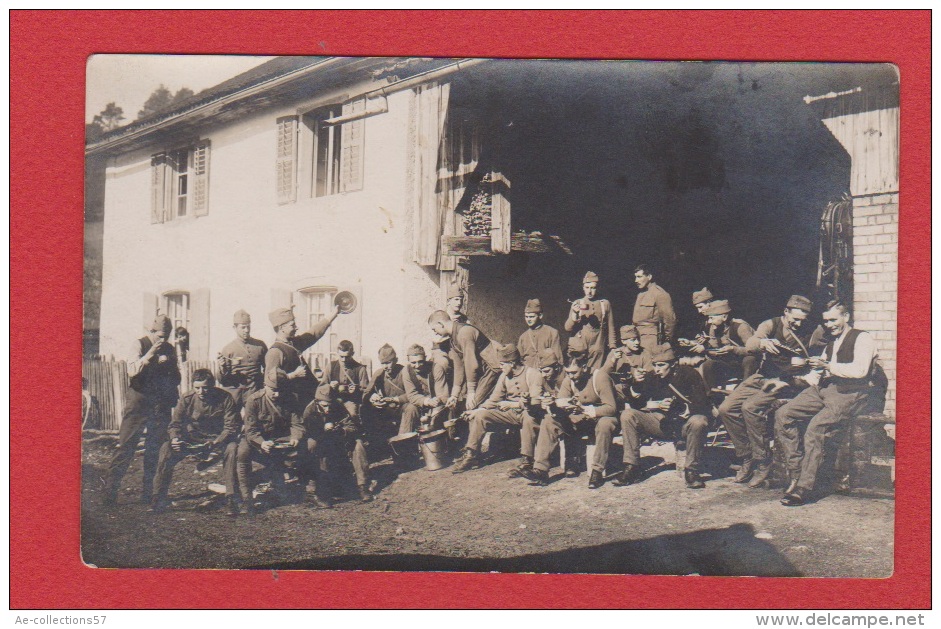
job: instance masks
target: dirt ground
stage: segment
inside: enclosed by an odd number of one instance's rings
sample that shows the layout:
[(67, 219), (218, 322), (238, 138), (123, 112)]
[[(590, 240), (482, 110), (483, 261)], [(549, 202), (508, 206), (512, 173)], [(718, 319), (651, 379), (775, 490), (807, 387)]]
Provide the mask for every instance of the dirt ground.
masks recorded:
[(273, 507), (253, 517), (225, 515), (221, 498), (206, 489), (209, 482), (221, 482), (221, 465), (199, 474), (188, 459), (177, 465), (170, 494), (175, 503), (169, 511), (155, 516), (141, 502), (141, 456), (137, 456), (124, 482), (117, 507), (101, 507), (100, 475), (113, 443), (106, 440), (84, 445), (82, 515), (82, 550), (84, 562), (100, 567), (414, 570), (848, 577), (888, 578), (893, 570), (894, 500), (858, 495), (832, 495), (798, 509), (780, 506), (781, 489), (752, 489), (730, 482), (731, 452), (725, 448), (707, 448), (706, 470), (713, 473), (704, 490), (688, 490), (673, 467), (673, 445), (656, 443), (643, 449), (644, 463), (655, 468), (643, 483), (619, 489), (609, 482), (596, 491), (587, 489), (587, 475), (565, 480), (557, 467), (551, 473), (555, 480), (547, 487), (531, 487), (525, 480), (506, 477), (517, 461), (506, 454), (477, 470), (453, 476), (448, 469), (431, 472), (419, 468), (400, 473), (389, 459), (372, 465), (377, 495), (372, 503), (360, 503), (350, 478), (350, 495), (326, 511), (304, 503)]

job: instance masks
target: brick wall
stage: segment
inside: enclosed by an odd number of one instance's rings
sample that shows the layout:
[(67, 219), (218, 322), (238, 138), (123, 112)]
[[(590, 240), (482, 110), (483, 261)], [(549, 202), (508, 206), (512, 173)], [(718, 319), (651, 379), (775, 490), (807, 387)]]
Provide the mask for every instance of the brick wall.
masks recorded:
[(898, 193), (854, 196), (853, 213), (854, 298), (854, 326), (870, 332), (876, 339), (880, 361), (890, 382), (885, 413), (895, 416), (896, 370), (896, 326), (898, 283)]

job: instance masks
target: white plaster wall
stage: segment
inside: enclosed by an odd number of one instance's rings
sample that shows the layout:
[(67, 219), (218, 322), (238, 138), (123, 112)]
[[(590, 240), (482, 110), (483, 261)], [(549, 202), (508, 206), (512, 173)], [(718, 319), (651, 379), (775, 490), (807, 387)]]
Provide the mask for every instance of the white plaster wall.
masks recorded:
[[(404, 354), (408, 326), (405, 321), (418, 316), (423, 326), (436, 291), (434, 280), (409, 261), (405, 205), (407, 128), (410, 91), (388, 96), (389, 112), (365, 119), (364, 187), (361, 191), (309, 199), (300, 191), (297, 203), (278, 206), (275, 185), (276, 117), (297, 113), (296, 104), (243, 119), (237, 124), (205, 129), (199, 137), (211, 139), (209, 216), (150, 224), (150, 150), (121, 155), (109, 163), (105, 207), (104, 263), (101, 326), (101, 354), (120, 354), (143, 330), (143, 293), (210, 288), (210, 358), (232, 338), (231, 317), (241, 307), (253, 315), (253, 335), (269, 343), (274, 338), (266, 316), (272, 308), (272, 289), (292, 290), (311, 285), (360, 286), (362, 291), (362, 346), (357, 353), (374, 358), (379, 346), (388, 341)], [(342, 339), (345, 323), (341, 317), (335, 330)]]

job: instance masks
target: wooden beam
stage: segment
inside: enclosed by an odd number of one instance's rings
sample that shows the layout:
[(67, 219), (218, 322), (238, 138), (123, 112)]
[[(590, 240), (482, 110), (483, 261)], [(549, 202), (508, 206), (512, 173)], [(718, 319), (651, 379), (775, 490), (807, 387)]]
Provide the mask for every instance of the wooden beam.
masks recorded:
[[(459, 256), (473, 256), (486, 255), (491, 256), (497, 253), (493, 250), (490, 238), (485, 236), (446, 236), (441, 236), (441, 243), (442, 255)], [(572, 256), (571, 251), (557, 235), (545, 236), (539, 232), (527, 233), (520, 232), (512, 234), (511, 241), (511, 250), (532, 253), (547, 253), (555, 251), (560, 251)]]
[(491, 238), (487, 236), (451, 236), (443, 235), (441, 238), (442, 255), (461, 256), (486, 255), (494, 255), (491, 246)]

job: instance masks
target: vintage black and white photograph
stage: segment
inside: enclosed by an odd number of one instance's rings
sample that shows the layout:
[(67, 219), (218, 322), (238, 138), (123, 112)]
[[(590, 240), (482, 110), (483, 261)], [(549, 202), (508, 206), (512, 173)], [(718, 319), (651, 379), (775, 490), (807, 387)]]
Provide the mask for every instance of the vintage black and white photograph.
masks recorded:
[(87, 64), (81, 535), (82, 560), (94, 567), (575, 573), (668, 575), (885, 578), (893, 575), (899, 182), (899, 74), (892, 64), (611, 61), (403, 57), (94, 55)]

